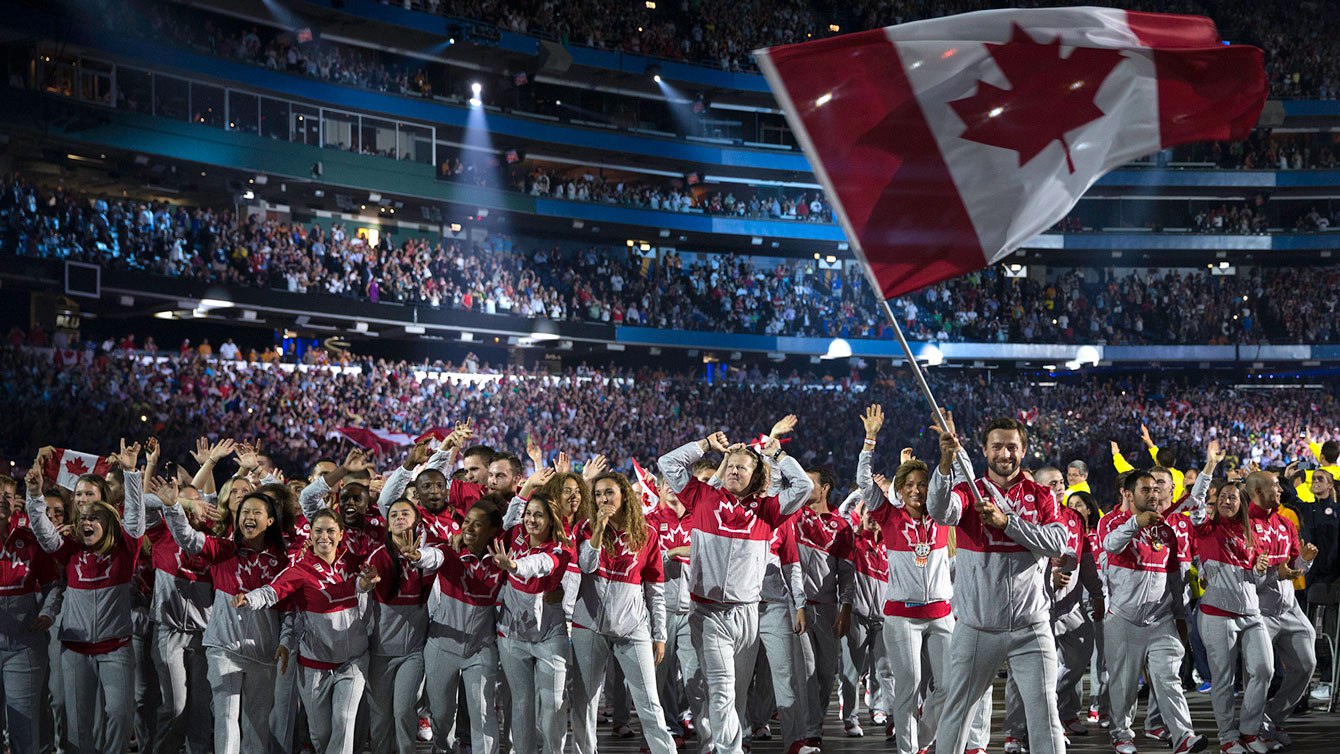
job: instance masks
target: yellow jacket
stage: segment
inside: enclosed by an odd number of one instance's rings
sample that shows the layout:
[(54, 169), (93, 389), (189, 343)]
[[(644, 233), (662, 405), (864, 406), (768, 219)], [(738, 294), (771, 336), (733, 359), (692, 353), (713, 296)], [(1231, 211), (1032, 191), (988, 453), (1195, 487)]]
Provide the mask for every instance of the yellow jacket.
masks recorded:
[[(1181, 499), (1184, 491), (1184, 477), (1183, 472), (1174, 468), (1170, 469), (1173, 479), (1174, 488), (1172, 499), (1175, 502)], [(1118, 473), (1125, 473), (1135, 469), (1119, 452), (1113, 455), (1113, 461), (1115, 469)], [(1157, 462), (1157, 454), (1160, 449), (1156, 446), (1152, 446), (1147, 449), (1151, 457)]]

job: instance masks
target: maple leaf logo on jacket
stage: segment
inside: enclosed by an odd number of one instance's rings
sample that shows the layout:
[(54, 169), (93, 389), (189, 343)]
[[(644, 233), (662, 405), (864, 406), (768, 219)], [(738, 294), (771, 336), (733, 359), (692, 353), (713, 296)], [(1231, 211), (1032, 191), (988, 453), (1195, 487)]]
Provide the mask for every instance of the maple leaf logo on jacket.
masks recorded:
[(1038, 43), (1016, 23), (1010, 41), (1004, 44), (985, 44), (986, 49), (1012, 86), (1007, 90), (981, 80), (972, 96), (948, 103), (967, 126), (961, 138), (1018, 152), (1021, 168), (1056, 140), (1062, 143), (1070, 173), (1076, 172), (1065, 134), (1106, 115), (1094, 102), (1097, 92), (1110, 73), (1125, 57), (1119, 49), (1074, 48), (1068, 57), (1062, 58), (1060, 36), (1050, 43)]
[(745, 536), (750, 536), (756, 517), (753, 504), (747, 506), (739, 502), (722, 501), (715, 512), (719, 527), (723, 532)]

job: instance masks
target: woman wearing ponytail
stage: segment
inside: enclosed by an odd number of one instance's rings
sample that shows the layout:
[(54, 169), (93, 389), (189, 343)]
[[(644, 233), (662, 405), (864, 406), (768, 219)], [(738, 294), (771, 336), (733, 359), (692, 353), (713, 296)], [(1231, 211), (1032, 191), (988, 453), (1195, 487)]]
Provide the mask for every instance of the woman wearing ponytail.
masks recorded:
[(664, 715), (657, 690), (655, 667), (664, 660), (666, 633), (664, 574), (659, 536), (648, 526), (638, 498), (623, 474), (603, 473), (593, 483), (594, 507), (585, 513), (586, 524), (577, 531), (578, 559), (582, 574), (573, 620), (572, 641), (577, 672), (573, 686), (573, 738), (578, 754), (596, 754), (595, 726), (602, 682), (611, 656), (617, 661), (627, 680), (648, 747), (653, 754), (672, 754), (676, 747), (664, 724)]
[(134, 719), (134, 660), (131, 645), (132, 578), (140, 555), (140, 540), (145, 531), (141, 473), (137, 468), (141, 444), (126, 445), (124, 438), (114, 459), (120, 463), (124, 492), (124, 519), (106, 498), (107, 484), (76, 484), (76, 498), (79, 503), (74, 540), (64, 539), (46, 515), (46, 503), (40, 492), (41, 472), (38, 463), (29, 471), (26, 510), (32, 532), (43, 550), (54, 555), (67, 580), (59, 634), (62, 644), (61, 659), (71, 754), (88, 754), (97, 750), (123, 752), (129, 743)]
[(276, 671), (290, 674), (288, 650), (280, 644), (281, 613), (275, 609), (238, 610), (233, 603), (236, 596), (269, 583), (288, 566), (280, 522), (281, 504), (270, 494), (259, 490), (247, 493), (231, 508), (230, 536), (208, 535), (193, 527), (177, 502), (176, 484), (156, 485), (152, 491), (164, 501), (163, 518), (182, 552), (201, 558), (207, 565), (215, 592), (213, 607), (202, 641), (206, 653), (208, 681), (212, 692), (215, 754), (238, 754), (241, 750), (264, 751), (269, 737), (268, 719), (273, 702)]

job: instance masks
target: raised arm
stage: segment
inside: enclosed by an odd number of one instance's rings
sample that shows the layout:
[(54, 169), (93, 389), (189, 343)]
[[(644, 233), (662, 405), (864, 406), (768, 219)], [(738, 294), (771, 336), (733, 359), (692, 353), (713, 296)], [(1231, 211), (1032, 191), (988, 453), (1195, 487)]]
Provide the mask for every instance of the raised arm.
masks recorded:
[(38, 461), (34, 463), (25, 476), (26, 497), (25, 511), (29, 520), (29, 525), (43, 550), (48, 553), (53, 553), (60, 549), (65, 541), (47, 516), (47, 506), (42, 493), (43, 476)]
[(192, 555), (199, 554), (206, 544), (206, 535), (191, 526), (180, 505), (175, 504), (165, 504), (162, 513), (163, 517), (175, 541), (182, 550)]
[(145, 512), (143, 494), (143, 475), (137, 468), (141, 446), (138, 442), (127, 445), (123, 437), (120, 441), (120, 452), (114, 456), (123, 470), (124, 490), (124, 510), (122, 523), (124, 531), (130, 536), (138, 539), (145, 534)]
[(774, 468), (780, 473), (781, 485), (777, 496), (781, 514), (787, 516), (793, 514), (801, 508), (809, 498), (813, 488), (813, 482), (798, 461), (783, 452), (775, 439), (769, 444), (776, 447), (775, 453), (768, 455), (774, 460)]
[(883, 506), (888, 500), (873, 482), (873, 453), (876, 446), (878, 433), (882, 427), (884, 416), (881, 404), (871, 404), (861, 416), (864, 432), (863, 446), (858, 456), (856, 479), (857, 486), (868, 510), (873, 511)]
[(1221, 449), (1218, 440), (1214, 439), (1207, 444), (1207, 457), (1206, 462), (1189, 495), (1190, 501), (1189, 513), (1193, 524), (1201, 526), (1208, 518), (1206, 507), (1208, 493), (1216, 466), (1223, 461), (1225, 454)]
[(412, 480), (412, 474), (414, 469), (430, 458), (426, 439), (412, 446), (403, 464), (396, 467), (386, 479), (377, 501), (377, 507), (383, 518), (387, 516), (391, 504), (402, 497), (406, 489)]
[(690, 469), (693, 464), (699, 460), (711, 449), (724, 453), (729, 443), (724, 433), (716, 432), (706, 438), (681, 446), (658, 458), (658, 465), (671, 489), (677, 494), (683, 491), (693, 478)]
[[(930, 427), (938, 434), (941, 457), (931, 476), (928, 490), (926, 508), (933, 520), (943, 525), (957, 526), (961, 518), (964, 506), (970, 503), (964, 494), (955, 490), (955, 465), (957, 461), (970, 470), (970, 461), (957, 438), (952, 412), (945, 412), (946, 427), (942, 429), (937, 424)], [(965, 480), (966, 484), (973, 484), (973, 479)]]

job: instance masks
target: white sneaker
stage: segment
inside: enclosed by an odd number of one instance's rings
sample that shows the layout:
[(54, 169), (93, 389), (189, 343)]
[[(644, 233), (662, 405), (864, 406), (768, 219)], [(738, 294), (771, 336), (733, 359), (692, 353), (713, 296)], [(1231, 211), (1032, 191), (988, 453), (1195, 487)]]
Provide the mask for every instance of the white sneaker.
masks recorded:
[(1022, 754), (1027, 751), (1021, 739), (1013, 737), (1007, 736), (1004, 741), (1003, 751), (1007, 754)]
[(1220, 748), (1221, 754), (1247, 754), (1247, 750), (1242, 745), (1240, 741), (1235, 739), (1222, 743)]
[(1137, 748), (1132, 740), (1128, 739), (1123, 739), (1114, 742), (1113, 747), (1116, 754), (1138, 754)]
[(1243, 735), (1240, 740), (1243, 746), (1250, 752), (1254, 754), (1269, 754), (1270, 750), (1270, 744), (1258, 736)]
[(1329, 701), (1332, 690), (1331, 684), (1327, 683), (1321, 683), (1310, 693), (1310, 697), (1314, 700), (1321, 701)]
[(853, 718), (844, 721), (844, 732), (847, 737), (863, 737), (864, 733), (859, 721)]
[(423, 742), (430, 742), (433, 738), (433, 733), (430, 721), (425, 717), (420, 717), (418, 723), (417, 740)]

